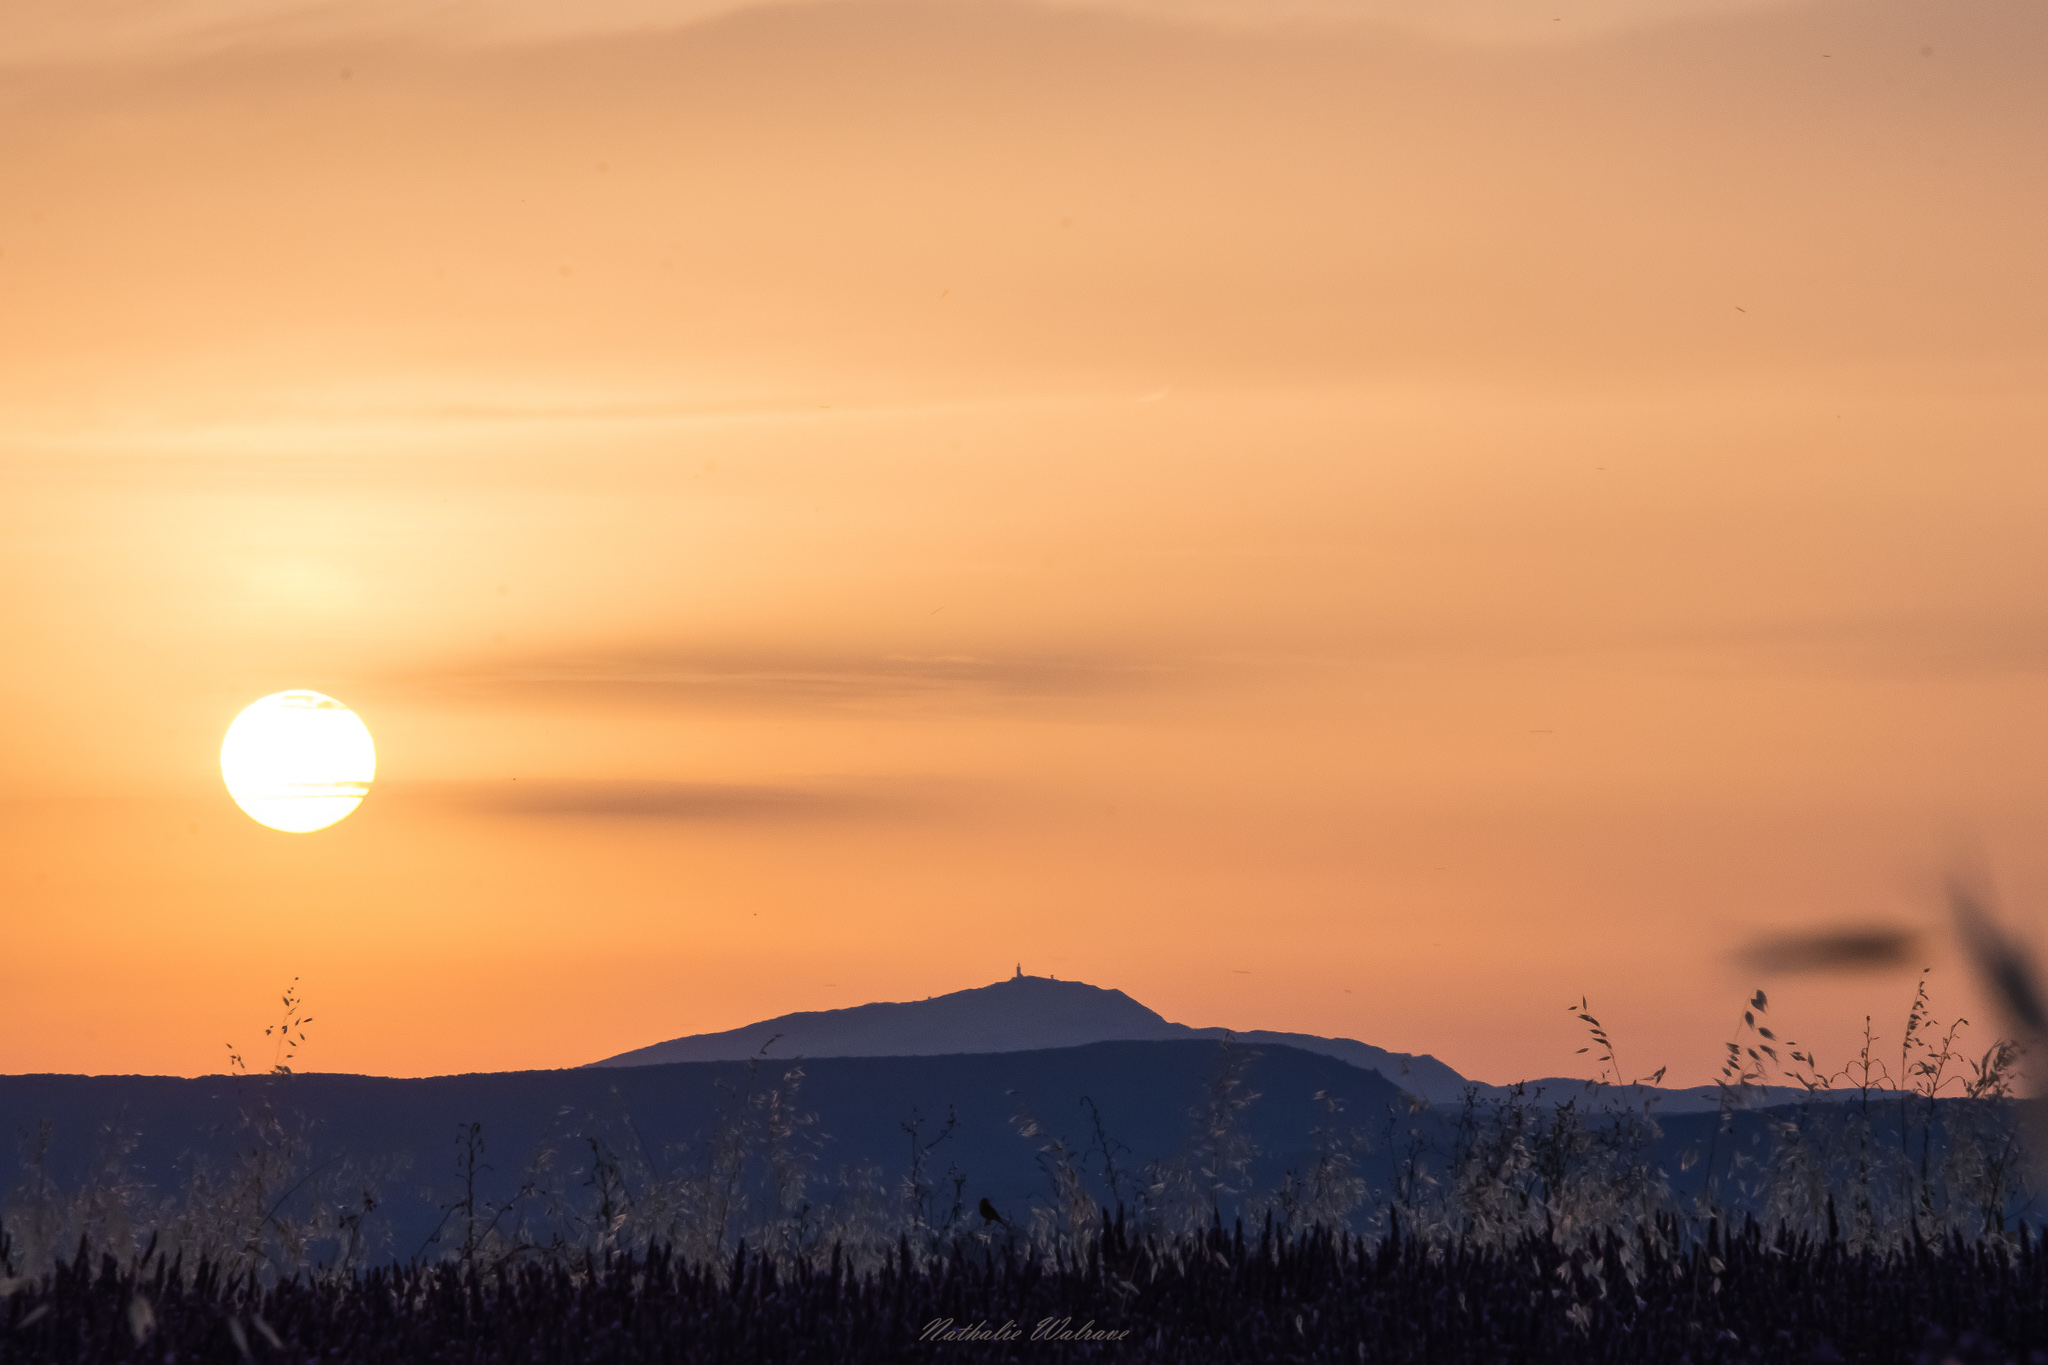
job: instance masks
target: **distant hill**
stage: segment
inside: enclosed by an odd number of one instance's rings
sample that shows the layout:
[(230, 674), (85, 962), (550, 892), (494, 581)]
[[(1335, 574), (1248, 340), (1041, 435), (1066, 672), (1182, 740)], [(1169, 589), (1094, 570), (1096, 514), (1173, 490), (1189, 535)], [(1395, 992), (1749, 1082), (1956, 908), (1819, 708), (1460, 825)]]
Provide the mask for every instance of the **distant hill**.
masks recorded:
[[(1164, 1041), (1220, 1038), (1227, 1030), (1175, 1024), (1122, 992), (1077, 982), (1020, 974), (995, 984), (909, 1002), (880, 1002), (839, 1009), (793, 1013), (723, 1032), (687, 1036), (622, 1053), (590, 1064), (595, 1067), (630, 1067), (688, 1062), (742, 1060), (763, 1054), (778, 1058), (925, 1056), (965, 1053), (1002, 1053), (1074, 1047), (1108, 1041)], [(1355, 1040), (1250, 1029), (1234, 1035), (1247, 1043), (1286, 1046), (1335, 1058), (1375, 1073), (1433, 1104), (1457, 1101), (1471, 1083), (1433, 1056), (1393, 1052)]]
[[(196, 1170), (231, 1171), (248, 1140), (237, 1111), (262, 1096), (277, 1107), (288, 1131), (307, 1135), (301, 1168), (319, 1170), (346, 1158), (353, 1170), (382, 1172), (376, 1220), (381, 1252), (403, 1259), (420, 1252), (461, 1190), (455, 1125), (481, 1123), (490, 1169), (479, 1176), (478, 1197), (506, 1202), (530, 1179), (572, 1202), (588, 1197), (592, 1155), (600, 1146), (674, 1173), (703, 1170), (725, 1119), (757, 1085), (779, 1084), (785, 1069), (721, 1061), (603, 1070), (588, 1068), (406, 1079), (311, 1073), (282, 1078), (0, 1075), (0, 1114), (30, 1133), (40, 1120), (52, 1125), (45, 1172), (9, 1174), (0, 1158), (0, 1190), (45, 1177), (66, 1191), (105, 1180), (113, 1170), (147, 1202), (177, 1193)], [(1097, 1115), (1126, 1173), (1189, 1151), (1192, 1117), (1220, 1063), (1217, 1044), (1199, 1039), (970, 1055), (805, 1060), (799, 1108), (813, 1113), (814, 1199), (826, 1200), (840, 1175), (870, 1171), (892, 1198), (905, 1172), (908, 1122), (917, 1122), (932, 1148), (932, 1177), (956, 1172), (969, 1205), (983, 1196), (1018, 1212), (1053, 1197), (1039, 1151), (1049, 1136), (1064, 1136), (1077, 1154), (1089, 1148)], [(1249, 1173), (1261, 1190), (1313, 1162), (1311, 1129), (1330, 1118), (1316, 1096), (1335, 1101), (1344, 1126), (1377, 1129), (1408, 1108), (1388, 1081), (1330, 1058), (1281, 1047), (1248, 1050), (1244, 1129), (1256, 1153)], [(1383, 1151), (1367, 1157), (1362, 1170), (1379, 1187), (1391, 1180), (1390, 1157)], [(1131, 1195), (1092, 1177), (1091, 1193), (1106, 1202)], [(1041, 1134), (1028, 1140), (1019, 1130), (1028, 1115)]]
[[(906, 1215), (912, 1152), (922, 1152), (924, 1189), (971, 1211), (983, 1197), (1020, 1222), (1062, 1198), (1050, 1143), (1063, 1142), (1088, 1199), (1137, 1207), (1156, 1192), (1190, 1188), (1199, 1171), (1208, 1110), (1227, 1059), (1239, 1072), (1244, 1189), (1270, 1201), (1288, 1177), (1314, 1173), (1330, 1139), (1349, 1151), (1365, 1190), (1353, 1228), (1381, 1212), (1415, 1151), (1429, 1170), (1447, 1171), (1465, 1122), (1459, 1106), (1416, 1110), (1388, 1078), (1333, 1057), (1272, 1043), (1227, 1054), (1215, 1041), (1194, 1038), (992, 1053), (824, 1058), (756, 1067), (725, 1061), (402, 1079), (311, 1073), (282, 1077), (0, 1076), (0, 1114), (21, 1138), (23, 1165), (0, 1174), (11, 1229), (70, 1207), (111, 1208), (147, 1227), (193, 1186), (232, 1201), (256, 1160), (268, 1217), (301, 1218), (334, 1197), (363, 1210), (363, 1245), (374, 1260), (449, 1254), (454, 1213), (472, 1197), (521, 1235), (542, 1241), (595, 1211), (605, 1162), (626, 1197), (702, 1219), (709, 1207), (670, 1202), (677, 1182), (719, 1180), (747, 1209), (771, 1208), (780, 1174), (766, 1146), (766, 1089), (789, 1100), (786, 1159), (804, 1172), (804, 1207), (884, 1224)], [(1644, 1155), (1683, 1204), (1737, 1154), (1770, 1151), (1772, 1126), (1793, 1112), (1749, 1109), (1731, 1114), (1728, 1132), (1715, 1114), (1665, 1114)], [(1899, 1108), (1885, 1105), (1872, 1117), (1871, 1142), (1897, 1144)], [(460, 1154), (470, 1131), (486, 1142), (472, 1188)], [(296, 1135), (297, 1156), (265, 1171), (261, 1164), (286, 1136)], [(254, 1128), (241, 1116), (273, 1106), (278, 1123)], [(745, 1162), (722, 1168), (719, 1152), (746, 1150)], [(1608, 1111), (1597, 1102), (1587, 1117), (1596, 1132)], [(728, 1145), (732, 1132), (751, 1132), (743, 1150)]]

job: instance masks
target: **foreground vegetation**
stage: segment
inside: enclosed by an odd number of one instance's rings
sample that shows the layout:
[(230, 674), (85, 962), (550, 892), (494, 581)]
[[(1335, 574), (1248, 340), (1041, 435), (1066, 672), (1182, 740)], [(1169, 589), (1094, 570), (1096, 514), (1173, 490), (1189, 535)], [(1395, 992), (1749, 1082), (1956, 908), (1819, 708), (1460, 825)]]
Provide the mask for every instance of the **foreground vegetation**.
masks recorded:
[(678, 1258), (665, 1248), (475, 1266), (458, 1262), (378, 1268), (343, 1278), (278, 1280), (225, 1274), (217, 1263), (167, 1264), (152, 1249), (128, 1268), (86, 1252), (0, 1301), (0, 1362), (470, 1361), (497, 1362), (895, 1361), (973, 1352), (972, 1359), (1266, 1362), (1721, 1362), (1725, 1361), (2038, 1362), (2048, 1338), (2048, 1260), (2034, 1238), (1913, 1241), (1887, 1251), (1764, 1232), (1752, 1221), (1727, 1238), (1715, 1222), (1696, 1240), (1669, 1219), (1625, 1242), (1614, 1234), (1436, 1246), (1391, 1230), (1373, 1242), (1320, 1227), (1296, 1234), (1221, 1229), (1162, 1241), (1137, 1237), (1115, 1217), (1080, 1257), (958, 1242), (945, 1255), (918, 1257), (903, 1240), (896, 1256), (860, 1273), (836, 1255), (787, 1263), (740, 1248), (724, 1266)]

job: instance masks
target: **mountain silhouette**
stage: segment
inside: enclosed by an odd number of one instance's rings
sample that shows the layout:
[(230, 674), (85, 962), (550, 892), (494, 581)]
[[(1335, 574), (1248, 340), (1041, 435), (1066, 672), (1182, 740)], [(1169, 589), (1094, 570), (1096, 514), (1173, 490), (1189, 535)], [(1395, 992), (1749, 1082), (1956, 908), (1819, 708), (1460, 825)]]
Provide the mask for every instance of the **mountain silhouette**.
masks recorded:
[(1220, 1038), (1227, 1031), (1246, 1043), (1280, 1045), (1335, 1058), (1375, 1072), (1407, 1092), (1438, 1104), (1457, 1100), (1471, 1083), (1450, 1067), (1429, 1055), (1397, 1053), (1354, 1040), (1265, 1030), (1236, 1031), (1174, 1023), (1118, 990), (1020, 973), (995, 984), (909, 1002), (880, 1002), (839, 1009), (792, 1013), (731, 1030), (680, 1037), (589, 1063), (596, 1067), (631, 1067), (686, 1062), (743, 1060), (763, 1053), (776, 1058), (916, 1056), (1033, 1051), (1116, 1041), (1160, 1041)]

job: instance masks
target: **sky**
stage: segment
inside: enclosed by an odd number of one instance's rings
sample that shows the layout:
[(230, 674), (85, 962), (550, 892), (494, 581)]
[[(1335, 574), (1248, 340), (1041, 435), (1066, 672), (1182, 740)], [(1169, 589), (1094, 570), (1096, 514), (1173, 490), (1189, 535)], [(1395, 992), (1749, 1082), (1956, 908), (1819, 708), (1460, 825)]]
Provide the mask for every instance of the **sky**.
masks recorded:
[[(0, 1071), (204, 1074), (251, 1050), (295, 977), (312, 1016), (305, 1067), (396, 1075), (561, 1066), (789, 1012), (946, 993), (1025, 971), (1119, 988), (1180, 1023), (1313, 1032), (1436, 1055), (1478, 1080), (1592, 1073), (1573, 1006), (1587, 999), (1631, 1072), (1704, 1082), (1755, 988), (1777, 1029), (1842, 1062), (1872, 1024), (1893, 1047), (1922, 965), (1940, 1017), (1995, 1022), (1939, 931), (1940, 878), (1961, 859), (1990, 869), (2022, 933), (2048, 897), (2048, 604), (2048, 255), (2046, 11), (2029, 3), (1166, 3), (172, 4), (30, 2), (0, 17), (0, 986), (12, 1006)], [(378, 781), (354, 816), (310, 836), (264, 830), (228, 799), (217, 751), (242, 706), (288, 687), (339, 697), (377, 738)], [(1762, 976), (1739, 955), (1756, 938), (1875, 923), (1927, 931), (1911, 965), (1867, 976)]]

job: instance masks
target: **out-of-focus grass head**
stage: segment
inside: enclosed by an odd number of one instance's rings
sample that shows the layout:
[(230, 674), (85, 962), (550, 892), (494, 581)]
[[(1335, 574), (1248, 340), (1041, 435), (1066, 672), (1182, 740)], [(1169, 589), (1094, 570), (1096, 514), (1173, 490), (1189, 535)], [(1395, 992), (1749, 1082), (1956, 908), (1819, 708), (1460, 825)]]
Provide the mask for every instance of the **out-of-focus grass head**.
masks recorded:
[(1957, 877), (1949, 882), (1949, 902), (1959, 937), (1986, 990), (2004, 1014), (2007, 1024), (2030, 1051), (2048, 1034), (2048, 1009), (2044, 1009), (2037, 971), (2031, 955), (2020, 942), (2000, 927), (1990, 910), (1990, 897), (1978, 884)]

